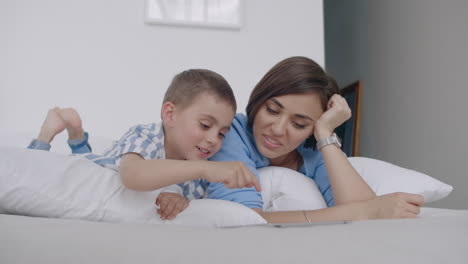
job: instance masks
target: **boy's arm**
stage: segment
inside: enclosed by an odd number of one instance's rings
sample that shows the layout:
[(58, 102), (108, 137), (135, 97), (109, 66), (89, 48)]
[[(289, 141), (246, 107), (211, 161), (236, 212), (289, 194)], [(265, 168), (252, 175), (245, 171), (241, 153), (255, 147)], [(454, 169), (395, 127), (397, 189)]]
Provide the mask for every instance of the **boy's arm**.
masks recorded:
[(174, 184), (163, 188), (161, 191), (161, 193), (174, 193), (179, 194), (183, 196), (183, 191), (182, 187), (177, 184)]
[(164, 137), (163, 130), (160, 124), (152, 123), (150, 124), (133, 126), (123, 135), (119, 141), (115, 143), (111, 152), (118, 166), (123, 184), (128, 188), (141, 191), (149, 191), (195, 179), (200, 178), (200, 165), (186, 161), (170, 160), (164, 159), (164, 149), (163, 145)]
[[(235, 161), (239, 161), (243, 163), (253, 175), (257, 175), (256, 162), (250, 157), (251, 155), (247, 146), (248, 144), (246, 137), (248, 137), (243, 134), (242, 127), (235, 123), (231, 129), (226, 135), (222, 147), (210, 160), (217, 162)], [(213, 199), (218, 199), (236, 202), (241, 204), (250, 208), (263, 208), (263, 203), (261, 193), (258, 189), (251, 188), (233, 189), (229, 189), (223, 184), (210, 182), (207, 189), (208, 198)]]
[(121, 178), (124, 185), (131, 189), (142, 191), (149, 191), (158, 189), (170, 185), (198, 179), (205, 179), (211, 182), (222, 182), (229, 188), (254, 187), (260, 191), (260, 185), (255, 176), (245, 165), (240, 162), (216, 162), (201, 160), (182, 160), (160, 159), (152, 159), (146, 160), (137, 154), (133, 153), (127, 153), (123, 157), (119, 167)]
[(176, 160), (164, 159), (157, 159), (145, 160), (140, 155), (133, 153), (127, 153), (123, 157), (119, 167), (120, 174), (123, 184), (128, 188), (141, 191), (150, 191), (171, 185), (202, 178), (203, 174), (202, 170), (204, 165), (199, 161)]

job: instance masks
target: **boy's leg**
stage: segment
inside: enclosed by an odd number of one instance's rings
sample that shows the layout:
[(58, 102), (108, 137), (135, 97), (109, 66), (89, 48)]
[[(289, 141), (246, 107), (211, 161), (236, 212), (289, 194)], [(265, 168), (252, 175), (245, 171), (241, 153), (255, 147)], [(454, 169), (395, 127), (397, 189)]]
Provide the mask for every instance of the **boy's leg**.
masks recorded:
[(43, 141), (37, 139), (33, 139), (29, 145), (26, 147), (29, 149), (43, 150), (48, 151), (50, 150), (51, 146), (50, 144)]
[(71, 108), (65, 108), (60, 111), (60, 115), (65, 124), (69, 137), (68, 142), (73, 154), (78, 154), (89, 153), (93, 152), (88, 142), (88, 133), (85, 132), (82, 127), (82, 122), (80, 117), (78, 113), (75, 109)]
[(65, 129), (66, 125), (60, 115), (60, 108), (56, 107), (49, 110), (47, 114), (46, 118), (43, 123), (39, 134), (37, 138), (32, 141), (27, 148), (31, 149), (48, 150), (51, 148), (50, 143), (54, 137)]
[(84, 132), (84, 134), (83, 138), (77, 139), (68, 139), (68, 144), (73, 154), (78, 154), (91, 153), (92, 151), (90, 144), (89, 146), (88, 137), (88, 133), (86, 132)]

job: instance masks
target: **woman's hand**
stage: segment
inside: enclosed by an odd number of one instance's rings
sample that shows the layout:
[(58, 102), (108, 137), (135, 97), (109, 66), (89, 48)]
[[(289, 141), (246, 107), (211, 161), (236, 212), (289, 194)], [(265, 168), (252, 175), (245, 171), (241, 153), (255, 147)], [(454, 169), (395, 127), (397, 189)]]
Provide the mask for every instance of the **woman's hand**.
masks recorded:
[(327, 105), (327, 109), (320, 117), (315, 123), (314, 128), (314, 135), (317, 140), (326, 137), (330, 136), (336, 128), (342, 124), (351, 117), (351, 110), (348, 105), (346, 101), (341, 95), (335, 94), (330, 99)]
[(177, 193), (163, 192), (156, 199), (155, 203), (159, 208), (157, 212), (163, 220), (174, 220), (177, 215), (188, 207), (189, 202), (186, 198), (181, 195)]
[(365, 213), (365, 219), (382, 219), (405, 218), (415, 218), (420, 212), (420, 206), (424, 203), (424, 199), (421, 195), (406, 193), (393, 193), (376, 197), (376, 198), (368, 200), (363, 202)]
[(261, 187), (254, 173), (243, 163), (239, 161), (229, 161), (221, 162), (217, 161), (213, 161), (206, 164), (203, 178), (211, 182), (220, 182), (224, 183), (227, 188), (234, 188), (255, 187), (256, 190), (260, 192), (261, 191)]

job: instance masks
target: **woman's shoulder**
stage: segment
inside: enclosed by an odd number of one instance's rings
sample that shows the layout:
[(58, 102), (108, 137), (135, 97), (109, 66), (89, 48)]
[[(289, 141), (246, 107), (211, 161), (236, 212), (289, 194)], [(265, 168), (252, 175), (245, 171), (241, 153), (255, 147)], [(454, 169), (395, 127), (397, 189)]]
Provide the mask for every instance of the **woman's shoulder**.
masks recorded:
[(265, 157), (260, 154), (256, 146), (251, 127), (248, 124), (248, 119), (246, 115), (241, 113), (235, 115), (229, 132), (225, 136), (222, 147), (219, 152), (214, 155), (210, 160), (237, 160), (246, 162), (248, 164), (253, 164), (253, 170), (260, 165), (264, 166), (268, 163)]
[(235, 115), (235, 116), (229, 131), (225, 136), (223, 144), (223, 148), (236, 149), (240, 149), (240, 148), (244, 149), (248, 152), (250, 152), (256, 148), (252, 130), (248, 125), (247, 116), (244, 114), (239, 113)]
[(236, 114), (231, 125), (230, 130), (227, 134), (227, 138), (245, 137), (249, 137), (250, 134), (252, 134), (252, 132), (250, 128), (249, 130), (247, 118), (245, 114), (239, 113), (237, 114)]
[(242, 113), (237, 113), (234, 118), (232, 124), (233, 127), (238, 127), (246, 129), (248, 125), (248, 119), (246, 115)]
[(236, 141), (236, 140), (248, 138), (249, 130), (248, 132), (247, 121), (246, 115), (238, 113), (240, 114), (236, 114), (232, 122), (230, 129), (226, 135), (224, 141), (232, 141), (232, 140)]

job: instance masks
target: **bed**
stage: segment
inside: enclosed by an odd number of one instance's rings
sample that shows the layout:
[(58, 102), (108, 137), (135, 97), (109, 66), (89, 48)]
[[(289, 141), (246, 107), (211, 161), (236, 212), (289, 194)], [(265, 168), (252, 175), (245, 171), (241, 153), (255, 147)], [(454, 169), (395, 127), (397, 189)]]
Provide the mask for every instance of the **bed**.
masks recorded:
[[(59, 153), (28, 150), (16, 147), (17, 142), (11, 141), (9, 147), (0, 147), (0, 263), (215, 263), (428, 263), (468, 263), (468, 210), (453, 210), (430, 207), (430, 202), (442, 199), (451, 193), (452, 187), (427, 175), (381, 161), (360, 157), (349, 158), (353, 165), (378, 195), (398, 191), (418, 193), (425, 197), (427, 204), (417, 219), (374, 220), (340, 223), (326, 223), (281, 227), (266, 224), (260, 216), (248, 208), (231, 202), (205, 199), (191, 202), (190, 206), (173, 221), (163, 221), (156, 216), (153, 201), (158, 192), (133, 192), (122, 187), (116, 172), (101, 167), (80, 157)], [(293, 172), (270, 167), (260, 173), (266, 211), (324, 208), (325, 204), (312, 181)], [(41, 197), (40, 192), (48, 194)]]
[(269, 226), (254, 226), (223, 228), (196, 227), (175, 225), (123, 224), (102, 223), (76, 220), (53, 219), (7, 215), (0, 215), (0, 263), (7, 263), (246, 263), (434, 263), (468, 263), (468, 211), (424, 208), (422, 217), (418, 219), (378, 220), (329, 225), (318, 225), (306, 227), (296, 227), (280, 228)]

